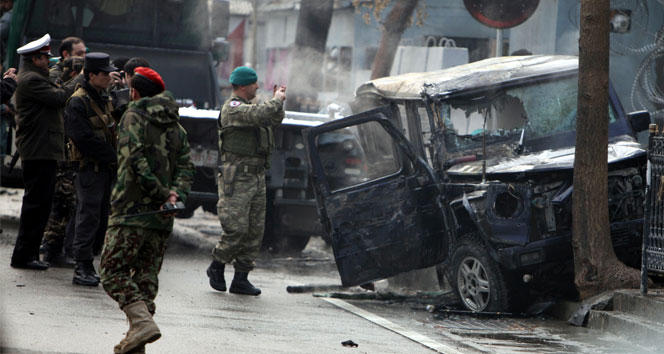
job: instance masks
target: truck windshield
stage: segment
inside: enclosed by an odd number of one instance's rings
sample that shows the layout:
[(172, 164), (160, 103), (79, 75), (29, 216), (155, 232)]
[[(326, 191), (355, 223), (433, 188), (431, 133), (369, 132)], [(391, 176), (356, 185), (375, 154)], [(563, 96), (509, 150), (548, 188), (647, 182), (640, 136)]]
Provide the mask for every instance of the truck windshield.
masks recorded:
[[(576, 123), (578, 82), (576, 76), (562, 79), (536, 82), (529, 85), (513, 86), (485, 92), (469, 97), (450, 98), (440, 104), (440, 113), (445, 122), (447, 150), (451, 152), (478, 148), (484, 139), (487, 145), (498, 144), (514, 144), (525, 143), (529, 140), (538, 139), (575, 131)], [(609, 123), (616, 121), (616, 114), (610, 104), (609, 111)]]

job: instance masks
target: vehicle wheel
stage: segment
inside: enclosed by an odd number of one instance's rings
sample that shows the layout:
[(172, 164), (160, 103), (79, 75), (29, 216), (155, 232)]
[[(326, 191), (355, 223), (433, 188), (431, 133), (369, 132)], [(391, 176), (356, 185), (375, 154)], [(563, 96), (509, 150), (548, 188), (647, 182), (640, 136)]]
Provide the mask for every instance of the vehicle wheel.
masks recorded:
[(507, 284), (504, 280), (505, 276), (496, 262), (489, 256), (486, 248), (478, 236), (470, 235), (459, 241), (454, 252), (450, 265), (447, 270), (448, 280), (465, 308), (471, 311), (484, 312), (503, 312), (510, 311), (510, 298)]
[(194, 212), (198, 207), (198, 205), (190, 204), (185, 204), (185, 209), (176, 214), (175, 218), (185, 219), (190, 218), (193, 216)]

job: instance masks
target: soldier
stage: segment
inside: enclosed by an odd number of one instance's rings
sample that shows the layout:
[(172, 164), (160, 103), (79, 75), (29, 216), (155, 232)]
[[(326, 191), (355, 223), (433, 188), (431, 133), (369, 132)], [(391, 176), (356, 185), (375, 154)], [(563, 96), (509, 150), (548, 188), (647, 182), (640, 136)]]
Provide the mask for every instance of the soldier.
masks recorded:
[(22, 203), (18, 235), (11, 261), (11, 267), (44, 270), (48, 268), (48, 264), (39, 260), (39, 249), (45, 226), (49, 216), (54, 187), (57, 162), (64, 159), (64, 133), (62, 112), (67, 100), (73, 92), (75, 82), (62, 88), (49, 80), (48, 63), (50, 55), (50, 37), (47, 33), (41, 38), (25, 45), (16, 51), (23, 56), (23, 67), (18, 76), (18, 86), (15, 94), (16, 106), (16, 136), (17, 150), (21, 157), (25, 190)]
[[(67, 228), (70, 221), (75, 213), (76, 207), (75, 172), (78, 166), (78, 161), (72, 161), (67, 149), (65, 149), (65, 161), (59, 162), (56, 174), (55, 191), (53, 197), (51, 211), (43, 238), (42, 245), (40, 249), (43, 254), (43, 260), (51, 266), (58, 267), (70, 267), (74, 266), (72, 251), (73, 225), (71, 225), (68, 233)], [(81, 82), (81, 78), (77, 78), (84, 66), (84, 57), (69, 56), (62, 64), (62, 75), (59, 81), (66, 83), (75, 78)], [(63, 245), (65, 250), (63, 254)]]
[(62, 62), (62, 73), (60, 78), (61, 82), (65, 83), (77, 76), (80, 73), (84, 66), (85, 59), (82, 57), (71, 56)]
[(74, 236), (72, 248), (74, 259), (76, 263), (72, 284), (88, 286), (98, 286), (99, 280), (93, 265), (93, 247), (96, 241), (101, 244), (106, 231), (110, 207), (110, 196), (112, 183), (115, 179), (117, 164), (115, 122), (111, 114), (113, 108), (106, 90), (110, 85), (111, 81), (109, 73), (118, 69), (111, 65), (109, 55), (104, 53), (90, 53), (85, 56), (84, 76), (85, 80), (72, 96), (68, 102), (65, 114), (65, 130), (73, 145), (70, 152), (72, 160), (80, 162), (76, 173), (75, 184), (77, 203)]
[(75, 37), (66, 37), (61, 43), (59, 49), (60, 59), (49, 71), (49, 75), (50, 79), (58, 84), (64, 84), (61, 78), (64, 68), (64, 61), (68, 58), (73, 56), (82, 58), (86, 52), (86, 48), (85, 44), (82, 39)]
[(148, 68), (138, 67), (130, 85), (132, 101), (123, 116), (118, 129), (118, 179), (112, 193), (111, 217), (102, 253), (100, 268), (102, 286), (109, 296), (117, 302), (128, 318), (130, 326), (125, 338), (114, 348), (115, 353), (143, 353), (145, 344), (155, 341), (162, 335), (152, 317), (155, 312), (154, 300), (158, 289), (158, 274), (162, 263), (167, 240), (173, 225), (173, 215), (145, 215), (125, 219), (125, 215), (137, 214), (160, 209), (164, 203), (174, 204), (178, 200), (185, 201), (191, 187), (195, 170), (190, 158), (190, 149), (185, 131), (179, 123), (178, 107), (170, 92), (165, 91), (164, 83), (158, 73)]
[(212, 288), (219, 291), (226, 291), (226, 284), (224, 276), (225, 264), (234, 262), (235, 273), (229, 291), (237, 294), (258, 295), (262, 292), (247, 280), (248, 273), (255, 267), (255, 260), (259, 252), (264, 231), (266, 204), (265, 168), (268, 168), (270, 153), (274, 145), (273, 128), (281, 123), (284, 117), (283, 102), (286, 98), (286, 87), (275, 88), (272, 99), (260, 104), (253, 104), (249, 101), (255, 98), (258, 88), (256, 71), (248, 67), (236, 67), (230, 75), (233, 93), (223, 106), (218, 121), (219, 145), (222, 161), (218, 181), (219, 198), (217, 208), (222, 230), (221, 238), (212, 252), (213, 260), (206, 272)]

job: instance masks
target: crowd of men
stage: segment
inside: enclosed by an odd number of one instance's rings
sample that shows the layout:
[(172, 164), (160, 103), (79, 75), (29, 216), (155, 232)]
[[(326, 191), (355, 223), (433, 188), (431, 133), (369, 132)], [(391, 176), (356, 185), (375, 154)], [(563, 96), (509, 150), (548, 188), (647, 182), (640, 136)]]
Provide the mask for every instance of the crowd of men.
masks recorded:
[[(126, 336), (114, 348), (114, 353), (143, 353), (146, 345), (162, 336), (153, 319), (159, 274), (167, 242), (173, 227), (174, 207), (178, 201), (185, 202), (195, 173), (186, 132), (179, 123), (178, 105), (160, 75), (143, 58), (116, 58), (112, 63), (107, 53), (88, 52), (82, 39), (74, 37), (64, 38), (59, 48), (60, 59), (51, 65), (50, 36), (46, 35), (17, 49), (22, 61), (20, 73), (12, 67), (3, 74), (1, 92), (3, 105), (13, 98), (17, 153), (21, 159), (25, 191), (22, 202), (18, 234), (10, 265), (17, 269), (45, 270), (51, 267), (74, 267), (73, 285), (96, 286), (101, 283), (106, 292), (126, 314), (130, 326)], [(228, 291), (236, 294), (258, 295), (262, 292), (247, 279), (260, 249), (264, 229), (266, 201), (265, 173), (274, 144), (273, 128), (283, 121), (286, 86), (274, 87), (272, 99), (262, 104), (252, 103), (259, 88), (256, 71), (248, 67), (237, 67), (230, 76), (234, 94), (222, 107), (218, 123), (219, 147), (222, 158), (218, 179), (219, 193), (218, 214), (223, 229), (220, 240), (212, 252), (213, 261), (206, 271), (211, 287), (218, 291), (226, 291), (225, 264), (232, 263), (236, 271)], [(92, 261), (101, 255), (98, 274)]]

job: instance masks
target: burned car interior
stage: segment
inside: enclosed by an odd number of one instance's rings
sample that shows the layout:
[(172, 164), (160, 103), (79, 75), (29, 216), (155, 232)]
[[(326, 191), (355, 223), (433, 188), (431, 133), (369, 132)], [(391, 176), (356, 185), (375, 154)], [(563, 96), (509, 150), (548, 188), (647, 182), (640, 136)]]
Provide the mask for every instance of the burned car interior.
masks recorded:
[[(576, 119), (578, 58), (569, 56), (525, 56), (492, 58), (431, 73), (412, 73), (370, 81), (357, 89), (353, 110), (359, 114), (304, 130), (319, 214), (331, 238), (336, 261), (343, 285), (355, 285), (436, 264), (441, 277), (447, 279), (466, 309), (473, 311), (513, 311), (528, 303), (527, 299), (543, 287), (565, 289), (571, 287), (573, 169)], [(619, 258), (628, 265), (638, 267), (643, 224), (646, 154), (635, 138), (634, 124), (624, 112), (616, 94), (610, 86), (609, 109), (608, 178), (610, 226), (614, 247)], [(330, 134), (347, 135), (357, 149), (365, 169), (362, 174), (341, 180), (326, 165), (325, 142), (335, 140)]]

